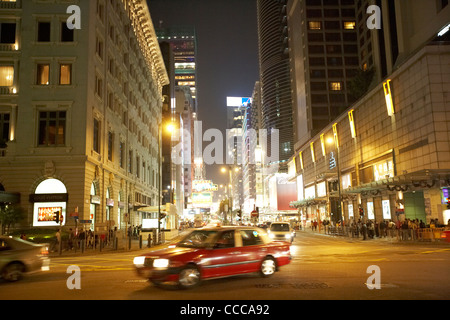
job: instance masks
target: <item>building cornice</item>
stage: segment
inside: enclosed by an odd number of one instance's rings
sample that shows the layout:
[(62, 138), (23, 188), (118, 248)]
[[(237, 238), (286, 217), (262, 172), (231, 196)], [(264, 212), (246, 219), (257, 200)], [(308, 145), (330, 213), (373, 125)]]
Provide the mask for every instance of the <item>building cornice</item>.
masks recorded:
[(157, 81), (158, 87), (158, 92), (162, 93), (162, 87), (169, 84), (169, 79), (160, 48), (154, 27), (146, 0), (127, 0), (127, 8), (129, 16), (135, 35), (144, 57), (153, 77)]

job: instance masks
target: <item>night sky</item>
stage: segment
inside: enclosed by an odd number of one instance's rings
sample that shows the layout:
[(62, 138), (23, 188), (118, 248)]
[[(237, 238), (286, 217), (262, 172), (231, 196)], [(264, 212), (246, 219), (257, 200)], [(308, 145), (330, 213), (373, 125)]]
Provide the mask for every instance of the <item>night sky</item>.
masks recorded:
[[(151, 16), (155, 27), (159, 26), (160, 21), (163, 21), (162, 26), (167, 27), (174, 25), (191, 25), (196, 28), (198, 44), (198, 78), (197, 82), (198, 90), (198, 112), (199, 120), (203, 121), (203, 130), (210, 128), (216, 128), (222, 130), (225, 134), (226, 124), (226, 96), (239, 96), (248, 97), (252, 95), (255, 82), (259, 79), (257, 32), (256, 0), (148, 0)], [(227, 182), (226, 176), (219, 172), (220, 166), (209, 166), (207, 170), (207, 178), (218, 184)], [(203, 148), (210, 143), (205, 142)]]

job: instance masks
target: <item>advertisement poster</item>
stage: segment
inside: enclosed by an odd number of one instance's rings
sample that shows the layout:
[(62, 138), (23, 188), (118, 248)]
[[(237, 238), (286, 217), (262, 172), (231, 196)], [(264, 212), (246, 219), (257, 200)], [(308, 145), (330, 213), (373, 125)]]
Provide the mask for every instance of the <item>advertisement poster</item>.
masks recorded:
[(374, 206), (373, 202), (367, 202), (367, 209), (368, 219), (375, 219)]
[(391, 219), (390, 202), (389, 200), (382, 200), (383, 220), (384, 219), (388, 220)]

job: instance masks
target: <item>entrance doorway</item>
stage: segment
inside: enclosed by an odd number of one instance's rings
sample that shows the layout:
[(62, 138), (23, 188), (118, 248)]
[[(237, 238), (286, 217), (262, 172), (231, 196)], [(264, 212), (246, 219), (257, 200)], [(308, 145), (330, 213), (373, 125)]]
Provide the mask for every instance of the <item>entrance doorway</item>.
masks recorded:
[(412, 192), (404, 193), (405, 213), (405, 218), (413, 220), (417, 219), (425, 222), (426, 220), (424, 193), (420, 191), (415, 191), (417, 192)]

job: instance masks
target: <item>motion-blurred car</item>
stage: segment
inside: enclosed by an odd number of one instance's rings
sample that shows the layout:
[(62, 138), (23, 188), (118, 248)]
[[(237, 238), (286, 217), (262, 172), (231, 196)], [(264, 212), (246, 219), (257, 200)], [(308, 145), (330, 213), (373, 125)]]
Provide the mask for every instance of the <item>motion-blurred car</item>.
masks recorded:
[(197, 286), (202, 280), (248, 273), (259, 272), (264, 278), (273, 275), (280, 267), (289, 263), (291, 259), (290, 250), (290, 244), (286, 242), (272, 242), (264, 230), (252, 227), (217, 227), (193, 230), (182, 239), (163, 249), (157, 250), (134, 258), (134, 264), (138, 275), (147, 278), (155, 285), (161, 285), (167, 283), (175, 284), (182, 289), (188, 289)]
[(48, 247), (44, 245), (36, 244), (17, 238), (15, 238), (0, 236), (0, 277), (9, 282), (14, 282), (20, 280), (25, 273), (31, 273), (49, 270), (50, 259), (48, 257)]
[(295, 235), (295, 231), (291, 228), (289, 223), (283, 222), (272, 222), (268, 230), (269, 237), (274, 240), (277, 241), (288, 241), (292, 243), (294, 239)]

